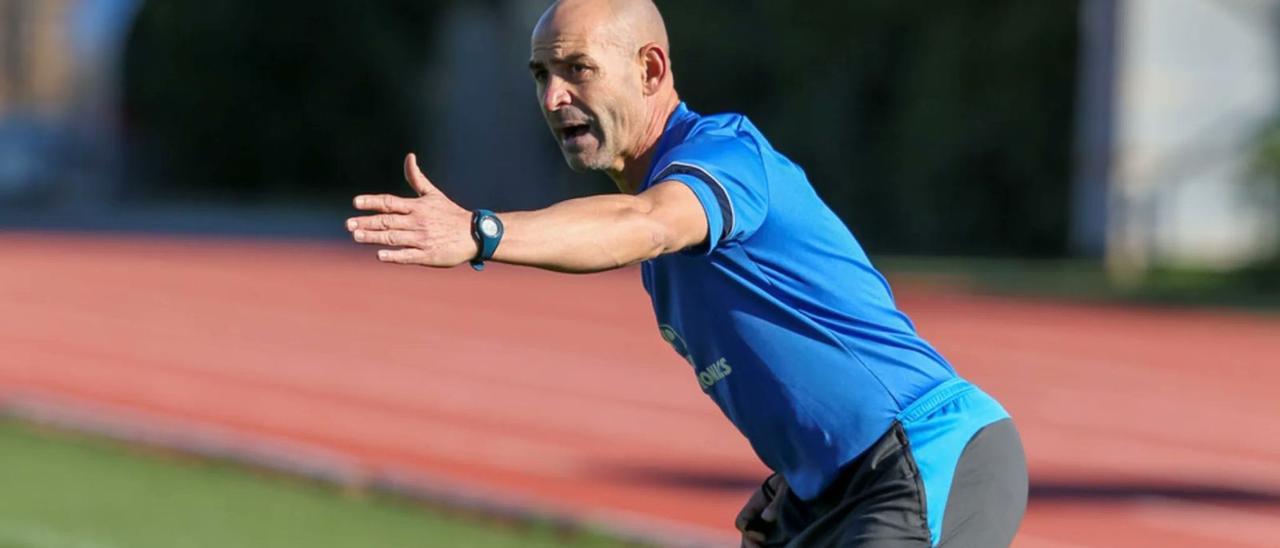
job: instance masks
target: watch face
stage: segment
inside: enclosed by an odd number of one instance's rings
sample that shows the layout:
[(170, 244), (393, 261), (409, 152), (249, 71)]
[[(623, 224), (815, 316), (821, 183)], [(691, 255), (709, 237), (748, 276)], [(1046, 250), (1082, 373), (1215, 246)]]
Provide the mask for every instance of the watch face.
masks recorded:
[(486, 217), (480, 220), (479, 227), (482, 234), (486, 237), (497, 237), (499, 228), (496, 219)]

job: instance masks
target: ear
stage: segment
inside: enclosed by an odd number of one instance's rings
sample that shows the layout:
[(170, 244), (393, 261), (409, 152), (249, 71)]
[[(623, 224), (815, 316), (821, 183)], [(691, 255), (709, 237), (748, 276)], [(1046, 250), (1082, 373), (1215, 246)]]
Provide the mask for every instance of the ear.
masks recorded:
[(642, 47), (639, 53), (643, 74), (643, 88), (646, 95), (652, 95), (658, 92), (664, 83), (670, 76), (669, 60), (666, 52), (658, 45), (654, 43), (649, 43)]

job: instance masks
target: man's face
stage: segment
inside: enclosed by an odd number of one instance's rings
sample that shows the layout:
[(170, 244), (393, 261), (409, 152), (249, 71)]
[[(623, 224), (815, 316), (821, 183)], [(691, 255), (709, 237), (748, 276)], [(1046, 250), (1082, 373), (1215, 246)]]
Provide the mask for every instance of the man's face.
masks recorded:
[(533, 37), (530, 70), (536, 85), (543, 113), (569, 166), (576, 171), (621, 169), (624, 154), (636, 131), (635, 122), (642, 119), (644, 101), (638, 56), (627, 55), (625, 48), (601, 38), (608, 33), (600, 29), (575, 32), (558, 28), (554, 21), (537, 29)]

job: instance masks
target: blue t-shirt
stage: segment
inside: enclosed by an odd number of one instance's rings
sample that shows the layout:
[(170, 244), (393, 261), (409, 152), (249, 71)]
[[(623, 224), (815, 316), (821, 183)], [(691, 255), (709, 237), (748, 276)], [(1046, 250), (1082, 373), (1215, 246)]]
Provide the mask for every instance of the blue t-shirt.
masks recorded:
[(659, 144), (644, 188), (670, 179), (691, 187), (704, 209), (710, 230), (704, 245), (642, 263), (643, 283), (651, 297), (662, 338), (692, 365), (699, 384), (748, 440), (765, 465), (783, 474), (797, 496), (814, 499), (842, 468), (888, 431), (896, 416), (927, 391), (956, 376), (950, 364), (917, 334), (910, 320), (896, 308), (888, 283), (873, 267), (853, 235), (816, 194), (802, 169), (775, 150), (746, 117), (736, 114), (700, 116), (681, 104), (672, 114)]

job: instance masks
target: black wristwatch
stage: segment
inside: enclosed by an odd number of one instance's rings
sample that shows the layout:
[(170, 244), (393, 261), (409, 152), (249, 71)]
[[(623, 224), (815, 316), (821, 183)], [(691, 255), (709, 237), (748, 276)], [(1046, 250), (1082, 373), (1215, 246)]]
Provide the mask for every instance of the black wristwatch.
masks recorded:
[(499, 244), (504, 233), (504, 228), (501, 221), (493, 211), (482, 209), (473, 210), (472, 225), (472, 235), (477, 244), (478, 250), (477, 255), (470, 262), (473, 269), (479, 271), (484, 270), (484, 261), (491, 259)]

